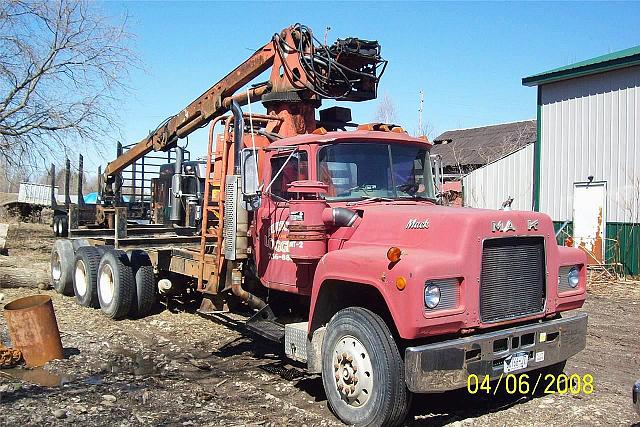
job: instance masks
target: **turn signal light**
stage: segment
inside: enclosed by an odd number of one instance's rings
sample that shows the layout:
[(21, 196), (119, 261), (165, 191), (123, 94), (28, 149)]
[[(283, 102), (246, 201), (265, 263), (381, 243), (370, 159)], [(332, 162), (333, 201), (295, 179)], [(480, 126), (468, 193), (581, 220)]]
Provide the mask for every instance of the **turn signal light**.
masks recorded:
[(395, 283), (398, 290), (404, 290), (407, 284), (407, 281), (405, 277), (401, 276), (400, 276), (396, 278)]
[(397, 247), (391, 247), (387, 252), (387, 257), (391, 262), (395, 262), (399, 261), (402, 253), (401, 249)]

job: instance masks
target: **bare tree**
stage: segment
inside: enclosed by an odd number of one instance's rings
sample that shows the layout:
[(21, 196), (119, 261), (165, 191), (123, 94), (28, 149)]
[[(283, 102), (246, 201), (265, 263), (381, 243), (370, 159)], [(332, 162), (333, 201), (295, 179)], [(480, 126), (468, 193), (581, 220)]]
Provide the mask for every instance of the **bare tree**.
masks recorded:
[(498, 160), (512, 153), (525, 145), (535, 140), (537, 131), (535, 122), (529, 121), (531, 122), (524, 122), (518, 125), (517, 129), (503, 136), (500, 141), (496, 144), (480, 147), (478, 154), (485, 162), (485, 164)]
[(21, 168), (13, 168), (7, 167), (6, 162), (3, 157), (0, 157), (0, 192), (11, 193), (15, 193), (18, 191), (20, 183), (28, 178), (28, 173), (25, 169)]
[(129, 48), (130, 34), (125, 30), (126, 18), (117, 24), (100, 13), (95, 4), (79, 0), (35, 1), (7, 0), (0, 2), (0, 157), (8, 167), (27, 166), (49, 157), (60, 158), (66, 153), (73, 152), (73, 147), (79, 140), (84, 144), (102, 140), (116, 129), (116, 102), (126, 89), (123, 83), (127, 76), (127, 70), (138, 62)]
[(422, 122), (421, 126), (418, 126), (415, 131), (414, 134), (415, 137), (427, 137), (427, 139), (431, 141), (433, 137), (434, 132), (434, 128), (430, 123), (426, 122)]
[(470, 144), (460, 143), (454, 140), (447, 143), (447, 146), (455, 163), (451, 167), (453, 173), (464, 174), (468, 173), (479, 167), (503, 158), (530, 143), (536, 140), (536, 125), (534, 121), (520, 123), (516, 129), (501, 136), (499, 140), (491, 141), (491, 143), (481, 144)]
[(374, 119), (382, 123), (393, 124), (396, 119), (396, 109), (392, 99), (388, 94), (385, 94), (379, 102), (376, 111)]

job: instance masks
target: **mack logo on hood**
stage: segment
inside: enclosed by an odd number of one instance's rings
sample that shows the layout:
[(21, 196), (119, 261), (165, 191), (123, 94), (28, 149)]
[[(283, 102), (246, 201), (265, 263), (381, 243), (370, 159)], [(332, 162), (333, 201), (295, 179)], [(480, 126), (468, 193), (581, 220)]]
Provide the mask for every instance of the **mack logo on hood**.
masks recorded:
[(516, 229), (513, 224), (511, 220), (507, 220), (506, 222), (500, 221), (492, 221), (491, 225), (492, 227), (492, 232), (501, 232), (516, 231)]
[(428, 229), (429, 227), (429, 219), (419, 220), (416, 218), (411, 218), (407, 223), (405, 227), (407, 229)]

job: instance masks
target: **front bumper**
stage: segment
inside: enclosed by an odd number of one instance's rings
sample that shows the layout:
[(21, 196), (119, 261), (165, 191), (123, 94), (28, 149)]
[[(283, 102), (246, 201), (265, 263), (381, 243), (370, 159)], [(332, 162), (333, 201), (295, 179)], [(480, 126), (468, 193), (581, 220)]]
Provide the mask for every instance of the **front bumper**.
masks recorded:
[(432, 344), (407, 348), (405, 354), (405, 380), (410, 391), (418, 393), (440, 392), (466, 387), (468, 375), (474, 374), (480, 377), (488, 376), (492, 379), (498, 378), (503, 372), (504, 360), (511, 354), (525, 352), (529, 354), (529, 361), (527, 367), (515, 373), (521, 373), (552, 365), (567, 359), (586, 347), (587, 313), (581, 313), (576, 316), (510, 328)]

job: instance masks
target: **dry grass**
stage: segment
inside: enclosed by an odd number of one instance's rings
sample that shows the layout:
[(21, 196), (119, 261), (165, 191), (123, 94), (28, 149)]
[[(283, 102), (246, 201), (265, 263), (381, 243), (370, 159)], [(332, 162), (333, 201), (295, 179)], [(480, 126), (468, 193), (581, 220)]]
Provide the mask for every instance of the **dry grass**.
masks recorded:
[(612, 276), (604, 277), (601, 275), (590, 274), (587, 284), (588, 293), (594, 295), (602, 297), (609, 297), (636, 301), (640, 301), (640, 281), (630, 277), (618, 277)]
[(10, 225), (7, 240), (7, 247), (10, 255), (21, 259), (25, 265), (30, 262), (46, 262), (49, 260), (51, 248), (55, 238), (49, 225), (43, 224), (8, 221)]

